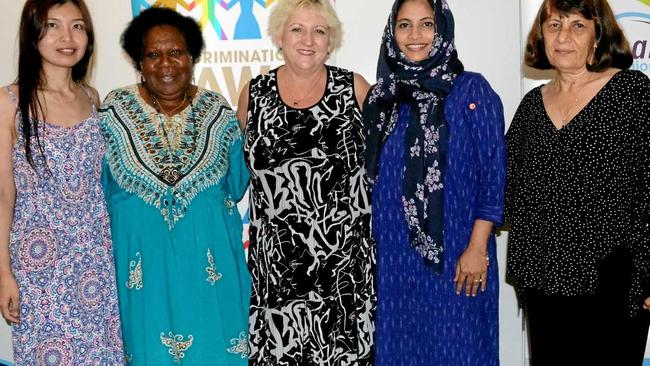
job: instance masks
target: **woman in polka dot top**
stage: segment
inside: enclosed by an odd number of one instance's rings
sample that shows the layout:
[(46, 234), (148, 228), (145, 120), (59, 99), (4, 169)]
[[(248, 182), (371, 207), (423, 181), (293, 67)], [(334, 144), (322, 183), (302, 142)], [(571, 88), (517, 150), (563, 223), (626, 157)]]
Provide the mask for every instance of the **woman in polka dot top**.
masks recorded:
[(529, 36), (526, 51), (526, 64), (534, 68), (555, 70), (555, 76), (549, 83), (531, 90), (522, 100), (506, 137), (508, 152), (508, 178), (506, 198), (506, 219), (510, 225), (507, 272), (514, 282), (526, 313), (533, 365), (641, 365), (647, 336), (650, 313), (644, 309), (644, 299), (649, 305), (650, 239), (650, 80), (642, 72), (630, 70), (632, 55), (625, 37), (605, 0), (580, 0), (568, 1), (544, 0)]

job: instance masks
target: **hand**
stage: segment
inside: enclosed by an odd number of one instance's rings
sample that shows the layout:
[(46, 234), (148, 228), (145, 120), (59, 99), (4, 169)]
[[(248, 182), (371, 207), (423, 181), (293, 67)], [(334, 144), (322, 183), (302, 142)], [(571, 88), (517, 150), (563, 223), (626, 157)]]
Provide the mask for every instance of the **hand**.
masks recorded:
[(465, 296), (476, 296), (479, 288), (485, 292), (487, 281), (487, 272), (489, 261), (486, 251), (470, 244), (460, 257), (456, 265), (456, 271), (454, 280), (456, 288), (456, 293), (458, 296), (465, 287)]
[(18, 285), (12, 273), (7, 273), (9, 274), (0, 275), (0, 311), (4, 319), (9, 323), (13, 323), (17, 324), (20, 323), (19, 298), (19, 292)]
[(649, 310), (650, 310), (650, 297), (649, 297), (645, 299), (643, 306), (644, 309)]

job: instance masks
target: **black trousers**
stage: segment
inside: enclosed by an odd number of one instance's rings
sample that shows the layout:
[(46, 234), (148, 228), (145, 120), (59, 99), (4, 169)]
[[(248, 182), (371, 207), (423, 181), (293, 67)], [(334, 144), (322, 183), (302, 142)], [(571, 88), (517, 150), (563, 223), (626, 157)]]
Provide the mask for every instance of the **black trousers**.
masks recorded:
[(531, 361), (531, 366), (580, 366), (584, 365), (613, 366), (642, 366), (650, 321), (650, 311), (645, 311), (634, 318), (629, 315), (627, 298), (631, 275), (631, 259), (625, 250), (620, 250), (608, 257), (600, 268), (600, 284), (597, 293), (593, 295), (575, 296), (547, 295), (535, 289), (524, 289), (525, 309), (527, 319)]

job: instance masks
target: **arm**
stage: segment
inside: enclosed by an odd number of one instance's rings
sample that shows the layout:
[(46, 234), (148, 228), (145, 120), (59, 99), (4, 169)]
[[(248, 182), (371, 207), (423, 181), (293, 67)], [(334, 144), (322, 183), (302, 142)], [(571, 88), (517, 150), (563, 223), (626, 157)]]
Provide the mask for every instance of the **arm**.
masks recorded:
[[(238, 202), (241, 200), (248, 187), (249, 173), (244, 160), (243, 141), (243, 137), (241, 132), (237, 131), (237, 137), (230, 147), (229, 165), (226, 180), (227, 178), (227, 186), (228, 192), (233, 201)], [(235, 124), (238, 122), (234, 121), (232, 122)]]
[(648, 223), (650, 218), (650, 103), (648, 96), (650, 92), (650, 79), (642, 75), (639, 85), (635, 85), (635, 90), (639, 93), (634, 97), (630, 98), (633, 102), (630, 110), (634, 118), (633, 122), (636, 127), (636, 139), (634, 149), (634, 168), (637, 173), (636, 184), (636, 196), (633, 200), (637, 216), (638, 234), (633, 250), (633, 263), (640, 283), (642, 294), (645, 298), (643, 308), (650, 310), (650, 227)]
[(11, 269), (9, 251), (9, 241), (13, 217), (16, 194), (15, 184), (13, 178), (13, 162), (12, 151), (16, 134), (14, 124), (16, 112), (16, 107), (7, 92), (3, 90), (0, 95), (0, 311), (6, 321), (13, 323), (19, 323), (19, 293), (18, 286)]
[(240, 124), (241, 130), (245, 132), (246, 128), (248, 111), (249, 97), (250, 82), (248, 82), (242, 89), (240, 93), (236, 115), (237, 119), (238, 119)]
[(479, 288), (484, 292), (487, 284), (487, 271), (489, 262), (487, 246), (494, 227), (501, 224), (503, 219), (504, 192), (506, 169), (505, 153), (503, 108), (500, 99), (483, 77), (479, 76), (469, 84), (469, 97), (467, 101), (467, 106), (460, 106), (467, 109), (465, 114), (470, 124), (470, 134), (476, 154), (479, 184), (474, 209), (474, 223), (468, 245), (458, 261), (456, 269), (456, 292), (460, 293), (465, 286), (465, 294), (475, 296)]
[(354, 73), (354, 87), (355, 97), (359, 106), (359, 107), (362, 112), (364, 102), (367, 94), (370, 88), (369, 84), (361, 75)]

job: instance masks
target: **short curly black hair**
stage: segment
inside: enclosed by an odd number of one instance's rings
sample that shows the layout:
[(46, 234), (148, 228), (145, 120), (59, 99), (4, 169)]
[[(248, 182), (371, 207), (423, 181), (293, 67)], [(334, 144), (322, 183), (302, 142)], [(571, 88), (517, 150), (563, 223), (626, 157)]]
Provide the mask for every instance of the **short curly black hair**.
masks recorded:
[(137, 70), (141, 72), (141, 62), (143, 58), (144, 39), (147, 34), (153, 27), (167, 25), (176, 28), (183, 36), (189, 52), (195, 64), (198, 60), (205, 45), (200, 26), (194, 19), (188, 16), (183, 16), (174, 10), (163, 7), (152, 7), (143, 11), (136, 17), (132, 20), (122, 34), (121, 39), (121, 45), (124, 51), (128, 54)]

